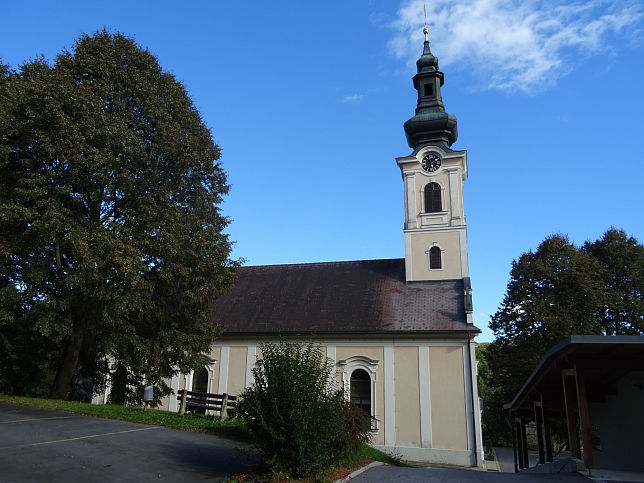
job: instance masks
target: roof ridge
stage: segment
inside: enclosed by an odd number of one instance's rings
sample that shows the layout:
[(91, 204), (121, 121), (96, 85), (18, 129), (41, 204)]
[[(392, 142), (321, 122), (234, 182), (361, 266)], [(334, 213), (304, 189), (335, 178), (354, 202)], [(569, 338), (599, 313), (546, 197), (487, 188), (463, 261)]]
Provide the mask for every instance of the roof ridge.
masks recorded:
[(401, 257), (399, 258), (373, 259), (349, 260), (327, 261), (292, 263), (275, 264), (253, 265), (247, 265), (239, 267), (239, 269), (265, 268), (272, 267), (294, 267), (303, 266), (326, 265), (332, 265), (349, 264), (371, 262), (385, 262), (402, 261), (405, 259)]

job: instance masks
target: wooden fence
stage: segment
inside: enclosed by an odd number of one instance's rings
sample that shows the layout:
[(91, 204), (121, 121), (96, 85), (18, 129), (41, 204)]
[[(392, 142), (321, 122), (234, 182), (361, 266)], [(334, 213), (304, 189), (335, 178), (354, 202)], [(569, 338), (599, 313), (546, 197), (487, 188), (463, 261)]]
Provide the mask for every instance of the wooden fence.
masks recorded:
[(196, 408), (215, 411), (219, 413), (221, 420), (224, 420), (234, 415), (236, 407), (236, 396), (228, 395), (227, 393), (221, 394), (216, 394), (203, 392), (187, 391), (183, 389), (178, 391), (178, 396), (180, 400), (179, 413), (183, 415), (189, 409), (196, 409)]

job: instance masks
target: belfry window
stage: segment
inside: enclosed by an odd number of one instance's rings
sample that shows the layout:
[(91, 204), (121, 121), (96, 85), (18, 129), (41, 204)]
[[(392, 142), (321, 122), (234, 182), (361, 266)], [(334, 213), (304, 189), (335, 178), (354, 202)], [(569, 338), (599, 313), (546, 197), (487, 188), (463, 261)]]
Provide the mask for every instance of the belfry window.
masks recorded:
[(426, 213), (438, 212), (442, 211), (441, 187), (438, 183), (432, 182), (425, 186), (424, 192), (425, 210)]
[(429, 266), (430, 270), (437, 269), (442, 269), (442, 255), (440, 247), (436, 246), (432, 246), (429, 251)]
[(423, 87), (425, 97), (430, 97), (434, 95), (433, 83), (425, 83)]

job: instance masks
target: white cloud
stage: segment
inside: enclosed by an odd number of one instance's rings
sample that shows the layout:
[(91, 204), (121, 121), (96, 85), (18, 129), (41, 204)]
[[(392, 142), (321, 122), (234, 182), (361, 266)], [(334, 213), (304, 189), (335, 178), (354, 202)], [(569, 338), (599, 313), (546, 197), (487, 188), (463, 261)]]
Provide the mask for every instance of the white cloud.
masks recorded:
[[(609, 35), (619, 34), (625, 36), (637, 33), (638, 24), (644, 17), (644, 5), (636, 0), (601, 0), (573, 1), (566, 4), (556, 0), (435, 0), (426, 4), (432, 50), (439, 58), (441, 66), (451, 64), (480, 73), (477, 77), (482, 83), (478, 88), (533, 92), (546, 88), (574, 67), (575, 60), (580, 54), (588, 55), (611, 49)], [(421, 51), (424, 0), (410, 0), (401, 7), (392, 26), (396, 32), (389, 45), (393, 54), (413, 64)]]
[(351, 94), (353, 95), (348, 95), (342, 98), (341, 102), (346, 103), (356, 103), (361, 102), (364, 96), (359, 94)]

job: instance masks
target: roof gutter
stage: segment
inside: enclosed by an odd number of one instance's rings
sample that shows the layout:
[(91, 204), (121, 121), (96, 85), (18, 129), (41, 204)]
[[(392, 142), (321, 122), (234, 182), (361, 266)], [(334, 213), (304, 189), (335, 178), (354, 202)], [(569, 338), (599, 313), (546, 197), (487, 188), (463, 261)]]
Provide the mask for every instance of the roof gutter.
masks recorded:
[(362, 338), (377, 338), (394, 336), (399, 337), (410, 337), (427, 336), (438, 337), (442, 336), (451, 337), (462, 337), (467, 335), (468, 339), (473, 335), (475, 336), (481, 333), (481, 330), (473, 326), (463, 330), (427, 331), (403, 331), (399, 330), (383, 331), (293, 331), (286, 332), (278, 331), (265, 331), (242, 332), (224, 331), (220, 337), (222, 338), (229, 337), (243, 338), (262, 337), (304, 337), (317, 338), (330, 336), (335, 337), (351, 337), (358, 336)]

